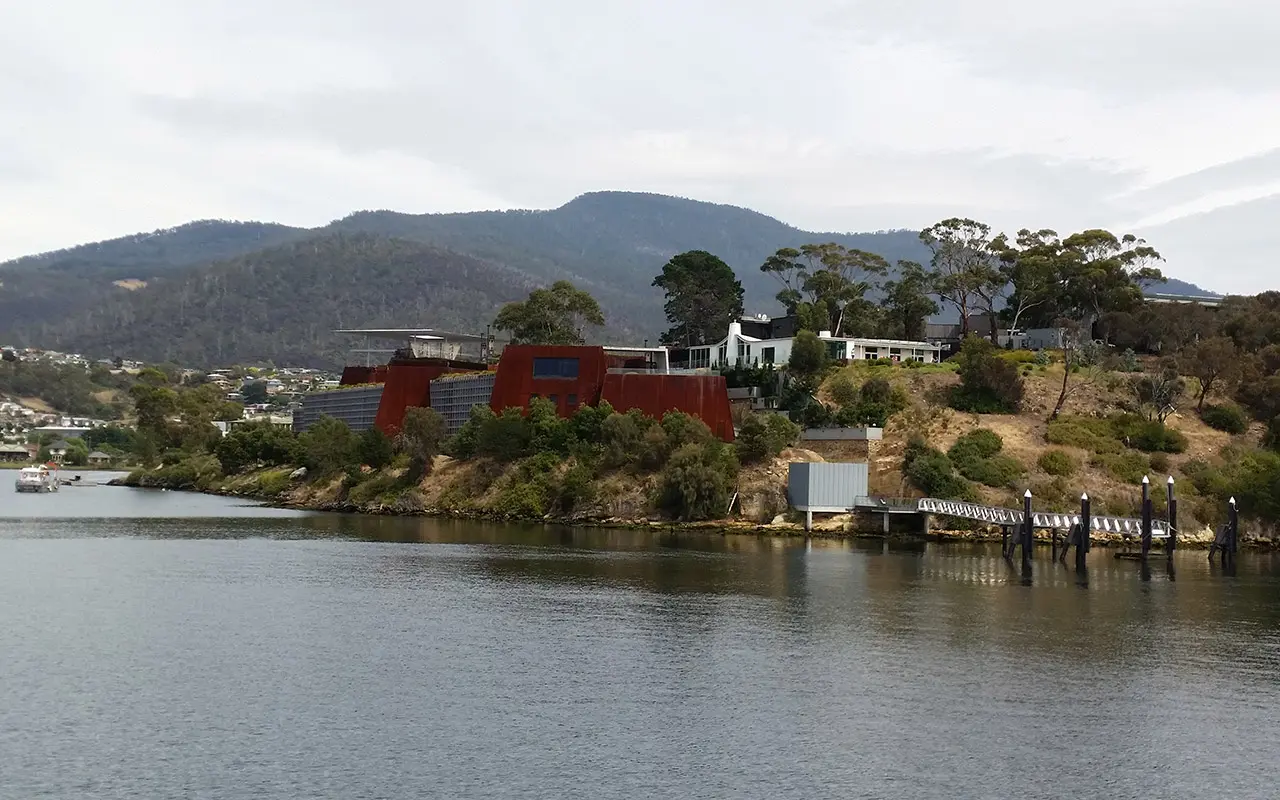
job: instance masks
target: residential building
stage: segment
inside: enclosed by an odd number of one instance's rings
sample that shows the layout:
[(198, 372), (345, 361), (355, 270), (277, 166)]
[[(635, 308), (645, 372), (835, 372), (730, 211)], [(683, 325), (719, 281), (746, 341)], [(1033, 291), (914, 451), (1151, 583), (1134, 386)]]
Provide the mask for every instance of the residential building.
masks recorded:
[[(794, 319), (781, 317), (780, 330), (774, 330), (770, 320), (757, 317), (731, 323), (726, 337), (718, 343), (672, 350), (671, 364), (688, 369), (703, 369), (739, 365), (785, 364), (789, 360), (794, 339)], [(852, 337), (835, 337), (827, 330), (817, 333), (826, 345), (829, 357), (836, 361), (850, 361), (883, 359), (932, 363), (940, 361), (941, 347), (930, 342)], [(784, 330), (789, 331), (786, 335), (779, 335)]]

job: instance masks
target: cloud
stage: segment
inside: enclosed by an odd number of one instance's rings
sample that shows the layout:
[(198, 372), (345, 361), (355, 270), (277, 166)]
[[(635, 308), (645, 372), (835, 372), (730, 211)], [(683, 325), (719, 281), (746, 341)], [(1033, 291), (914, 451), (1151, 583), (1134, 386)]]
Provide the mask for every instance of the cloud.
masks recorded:
[[(214, 4), (149, 0), (49, 0), (16, 8), (0, 36), (0, 110), (7, 122), (0, 165), (0, 258), (207, 217), (257, 218), (313, 226), (364, 207), (414, 212), (557, 206), (580, 192), (611, 188), (663, 192), (752, 207), (808, 229), (847, 230), (923, 226), (946, 216), (972, 216), (1006, 229), (1136, 226), (1173, 236), (1181, 218), (1268, 195), (1280, 180), (1280, 156), (1270, 153), (1280, 129), (1280, 58), (1267, 43), (1280, 15), (1262, 2), (1153, 4), (1153, 0), (1082, 0), (1066, 10), (994, 0), (947, 6), (912, 0), (889, 4), (846, 0), (663, 0), (632, 4), (555, 0), (534, 4), (389, 0), (229, 0)], [(1169, 273), (1213, 286), (1215, 269), (1169, 261)], [(1262, 289), (1270, 274), (1244, 267), (1240, 284)]]

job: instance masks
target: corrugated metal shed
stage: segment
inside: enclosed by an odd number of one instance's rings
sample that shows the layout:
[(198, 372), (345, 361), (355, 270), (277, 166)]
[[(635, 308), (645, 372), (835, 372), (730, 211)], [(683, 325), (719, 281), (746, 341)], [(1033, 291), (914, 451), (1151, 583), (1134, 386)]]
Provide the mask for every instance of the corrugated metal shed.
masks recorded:
[(854, 507), (856, 498), (868, 495), (869, 470), (867, 463), (848, 463), (794, 462), (789, 464), (788, 485), (788, 496), (792, 506), (800, 511), (837, 513), (848, 511)]

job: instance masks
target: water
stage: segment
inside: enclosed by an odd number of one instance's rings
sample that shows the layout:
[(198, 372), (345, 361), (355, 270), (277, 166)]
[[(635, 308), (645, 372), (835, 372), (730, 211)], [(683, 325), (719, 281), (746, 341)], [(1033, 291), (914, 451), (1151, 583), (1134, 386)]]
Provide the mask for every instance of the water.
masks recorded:
[(1023, 587), (990, 547), (931, 546), (888, 551), (880, 544), (506, 527), (421, 519), (361, 518), (265, 510), (225, 498), (81, 486), (48, 496), (18, 496), (0, 475), (0, 796), (20, 798), (842, 798), (1273, 797), (1280, 774), (1280, 559), (1246, 554), (1234, 579), (1210, 571), (1202, 553), (1180, 554), (1173, 583), (1158, 560), (1145, 583), (1134, 565), (1095, 551), (1086, 588), (1066, 569), (1038, 560), (1034, 586)]

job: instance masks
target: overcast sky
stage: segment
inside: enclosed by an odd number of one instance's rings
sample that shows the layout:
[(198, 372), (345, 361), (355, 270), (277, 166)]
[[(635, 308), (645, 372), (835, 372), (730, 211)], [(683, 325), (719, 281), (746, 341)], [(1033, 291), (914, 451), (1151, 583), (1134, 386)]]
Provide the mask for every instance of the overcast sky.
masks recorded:
[(1220, 292), (1280, 288), (1271, 244), (1280, 198), (1280, 5), (1254, 0), (1075, 0), (1071, 4), (999, 0), (941, 3), (936, 0), (538, 0), (255, 0), (44, 0), (6, 3), (0, 31), (0, 259), (206, 218), (258, 219), (314, 227), (361, 208), (415, 212), (558, 206), (584, 191), (616, 189), (652, 191), (748, 206), (807, 229), (846, 230), (921, 227), (946, 216), (972, 216), (1001, 227), (1138, 229), (1167, 257), (1166, 272)]

